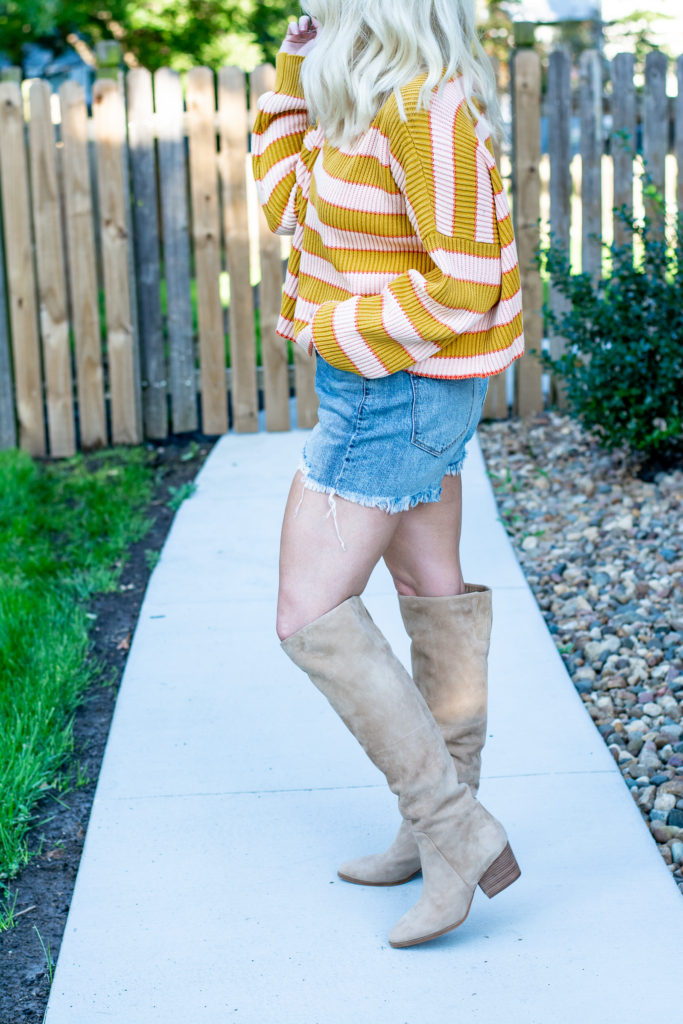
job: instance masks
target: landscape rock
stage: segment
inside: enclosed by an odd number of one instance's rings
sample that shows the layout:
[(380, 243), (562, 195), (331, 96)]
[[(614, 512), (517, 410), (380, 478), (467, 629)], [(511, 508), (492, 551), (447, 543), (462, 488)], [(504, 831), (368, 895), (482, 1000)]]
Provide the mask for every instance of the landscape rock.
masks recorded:
[(683, 470), (659, 471), (651, 482), (641, 479), (621, 454), (603, 451), (568, 415), (550, 411), (525, 420), (515, 419), (480, 424), (479, 436), (504, 524), (551, 632), (590, 717), (606, 741), (683, 893), (683, 863), (673, 855), (670, 845), (683, 839), (683, 753), (683, 537), (680, 526), (683, 503)]

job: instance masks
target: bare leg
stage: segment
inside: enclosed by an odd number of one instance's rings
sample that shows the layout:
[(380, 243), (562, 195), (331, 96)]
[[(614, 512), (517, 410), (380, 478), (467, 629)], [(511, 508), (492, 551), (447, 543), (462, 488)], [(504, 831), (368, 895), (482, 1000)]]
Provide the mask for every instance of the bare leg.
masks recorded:
[(459, 595), (465, 592), (459, 554), (462, 507), (462, 489), (460, 476), (446, 476), (442, 483), (442, 497), (438, 503), (423, 503), (402, 514), (396, 529), (384, 553), (384, 560), (393, 578), (398, 593), (402, 595), (432, 597)]
[(282, 529), (280, 555), (280, 583), (278, 596), (277, 635), (283, 640), (351, 597), (362, 593), (374, 567), (385, 550), (405, 513), (389, 514), (377, 508), (368, 508), (335, 496), (335, 513), (331, 512), (328, 495), (303, 488), (303, 476), (299, 471), (294, 479), (287, 502)]

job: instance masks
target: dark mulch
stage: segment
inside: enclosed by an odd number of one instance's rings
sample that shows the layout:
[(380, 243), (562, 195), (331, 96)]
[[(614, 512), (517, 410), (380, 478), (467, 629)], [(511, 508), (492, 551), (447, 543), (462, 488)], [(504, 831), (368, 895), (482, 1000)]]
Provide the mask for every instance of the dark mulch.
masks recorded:
[[(185, 438), (153, 449), (159, 480), (148, 514), (154, 522), (144, 537), (133, 545), (119, 581), (128, 588), (100, 595), (89, 606), (96, 616), (91, 634), (93, 656), (105, 666), (106, 685), (94, 685), (75, 716), (73, 777), (79, 765), (88, 783), (70, 788), (64, 793), (48, 795), (36, 811), (36, 825), (29, 837), (30, 862), (10, 887), (17, 892), (15, 927), (0, 935), (0, 1024), (42, 1024), (49, 992), (50, 972), (40, 939), (56, 963), (78, 867), (100, 767), (119, 686), (150, 571), (145, 551), (161, 551), (175, 511), (168, 505), (171, 489), (193, 480), (212, 446), (212, 440)], [(200, 445), (193, 458), (187, 459), (192, 441)]]

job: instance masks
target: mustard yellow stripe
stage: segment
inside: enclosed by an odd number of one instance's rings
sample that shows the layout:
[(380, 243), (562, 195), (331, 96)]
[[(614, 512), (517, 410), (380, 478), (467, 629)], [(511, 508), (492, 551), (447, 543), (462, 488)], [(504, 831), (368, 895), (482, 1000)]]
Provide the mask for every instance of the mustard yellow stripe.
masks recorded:
[(281, 315), (288, 320), (294, 320), (294, 315), (296, 304), (296, 300), (285, 294), (283, 294), (281, 309)]
[(485, 331), (465, 333), (459, 335), (442, 347), (432, 358), (436, 359), (454, 357), (472, 357), (506, 349), (522, 332), (522, 315), (518, 314), (509, 324), (500, 325)]
[(498, 235), (501, 246), (509, 245), (514, 239), (514, 234), (511, 216), (507, 215), (504, 219), (498, 222)]
[(427, 251), (408, 251), (374, 250), (326, 248), (319, 234), (308, 226), (305, 232), (303, 247), (306, 252), (331, 262), (338, 271), (342, 272), (401, 273), (413, 268), (425, 274), (434, 268), (432, 261)]
[(274, 91), (298, 98), (304, 98), (304, 94), (300, 79), (300, 71), (305, 57), (278, 52), (276, 56), (276, 73)]
[(503, 274), (501, 292), (501, 299), (505, 300), (510, 298), (518, 292), (520, 288), (520, 279), (519, 270), (517, 266)]
[(340, 288), (319, 280), (306, 274), (301, 274), (299, 281), (299, 293), (303, 299), (317, 305), (322, 301), (334, 300), (335, 301), (342, 301), (350, 297), (353, 293), (349, 290)]
[(355, 209), (348, 209), (327, 202), (319, 196), (312, 180), (311, 195), (320, 220), (341, 230), (354, 231), (386, 237), (397, 237), (415, 234), (406, 214), (401, 213), (395, 215), (371, 213)]
[(390, 168), (385, 166), (375, 157), (363, 155), (349, 156), (332, 147), (324, 152), (324, 163), (325, 171), (333, 178), (352, 184), (359, 184), (377, 187), (388, 193), (396, 194), (400, 191), (393, 177)]
[(274, 166), (284, 160), (289, 160), (300, 152), (303, 133), (295, 135), (281, 137), (273, 140), (260, 155), (253, 158), (256, 180), (262, 180)]
[(293, 171), (278, 184), (272, 193), (264, 210), (272, 217), (275, 215), (278, 223), (279, 223), (290, 198), (295, 182), (295, 176)]
[(490, 169), (490, 174), (494, 193), (498, 194), (505, 189), (497, 166), (495, 165)]
[(432, 250), (440, 248), (455, 254), (471, 255), (492, 258), (498, 258), (500, 254), (500, 245), (496, 242), (492, 243), (476, 241), (465, 237), (452, 237), (433, 231), (432, 233), (424, 236), (424, 242), (428, 249)]

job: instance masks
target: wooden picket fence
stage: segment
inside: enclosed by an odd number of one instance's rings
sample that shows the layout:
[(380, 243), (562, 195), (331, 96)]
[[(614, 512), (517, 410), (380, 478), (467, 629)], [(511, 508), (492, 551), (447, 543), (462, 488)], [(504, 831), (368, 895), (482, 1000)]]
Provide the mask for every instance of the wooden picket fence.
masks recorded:
[[(0, 186), (3, 229), (0, 235), (0, 449), (18, 445), (35, 455), (63, 456), (107, 444), (126, 444), (199, 430), (206, 435), (257, 430), (259, 407), (264, 408), (266, 430), (290, 429), (290, 394), (297, 395), (297, 426), (312, 426), (316, 417), (312, 360), (295, 347), (293, 367), (288, 366), (288, 346), (275, 334), (286, 255), (281, 238), (271, 235), (256, 202), (247, 151), (255, 98), (274, 84), (274, 69), (266, 64), (252, 72), (249, 82), (238, 68), (192, 68), (183, 81), (171, 70), (129, 70), (124, 79), (97, 79), (89, 113), (82, 87), (67, 81), (54, 96), (44, 80), (0, 82)], [(579, 229), (582, 268), (600, 274), (602, 233), (609, 236), (611, 204), (633, 203), (638, 165), (628, 147), (615, 141), (642, 137), (642, 154), (654, 183), (671, 195), (669, 160), (683, 160), (683, 57), (677, 61), (678, 99), (667, 98), (667, 58), (657, 51), (648, 55), (642, 88), (637, 89), (633, 56), (621, 53), (608, 69), (613, 89), (605, 94), (602, 58), (595, 52), (583, 53), (577, 73), (564, 51), (551, 54), (543, 97), (539, 54), (521, 49), (513, 60), (512, 198), (523, 283), (527, 354), (515, 364), (513, 411), (528, 415), (544, 406), (541, 365), (535, 353), (543, 346), (542, 281), (535, 261), (541, 212), (568, 247)], [(509, 414), (505, 374), (492, 379), (485, 414), (502, 418)], [(570, 132), (579, 118), (580, 156), (572, 158)], [(683, 175), (678, 176), (674, 202), (683, 212)], [(261, 360), (257, 368), (255, 308), (260, 322)], [(227, 279), (231, 298), (226, 315), (221, 289)], [(547, 126), (547, 153), (541, 151), (542, 114)], [(260, 264), (260, 280), (254, 288), (250, 270)], [(193, 322), (193, 288), (197, 322)]]

